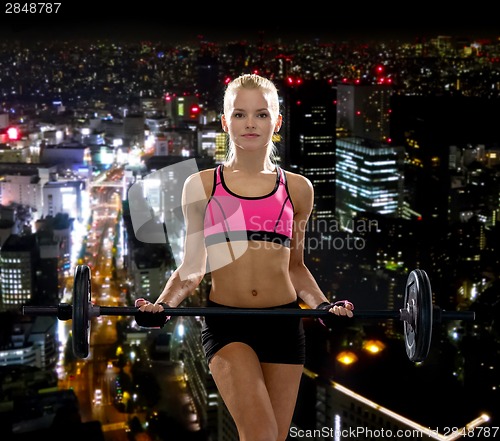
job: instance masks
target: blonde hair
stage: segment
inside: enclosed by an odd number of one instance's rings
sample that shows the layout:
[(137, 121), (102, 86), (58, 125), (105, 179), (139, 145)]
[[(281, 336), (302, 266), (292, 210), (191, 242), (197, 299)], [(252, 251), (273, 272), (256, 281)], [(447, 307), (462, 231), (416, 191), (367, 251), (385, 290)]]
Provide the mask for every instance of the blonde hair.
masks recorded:
[[(229, 114), (234, 97), (240, 89), (260, 89), (266, 97), (269, 103), (271, 116), (275, 121), (278, 117), (280, 113), (279, 95), (278, 91), (274, 83), (268, 79), (256, 74), (243, 74), (228, 83), (224, 94), (223, 107), (224, 113)], [(278, 149), (272, 140), (268, 145), (266, 165), (273, 169), (278, 155)], [(234, 144), (228, 138), (228, 147), (226, 155), (226, 165), (233, 161), (235, 154)]]

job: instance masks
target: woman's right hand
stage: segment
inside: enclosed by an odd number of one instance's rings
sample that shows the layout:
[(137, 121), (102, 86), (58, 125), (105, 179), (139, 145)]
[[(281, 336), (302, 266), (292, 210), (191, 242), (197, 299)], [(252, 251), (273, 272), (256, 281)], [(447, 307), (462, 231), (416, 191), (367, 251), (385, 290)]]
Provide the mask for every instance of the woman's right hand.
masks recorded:
[(135, 300), (135, 307), (139, 308), (142, 312), (150, 312), (154, 313), (158, 312), (162, 312), (164, 309), (162, 305), (149, 302), (149, 301), (143, 298), (139, 298)]
[(162, 328), (171, 317), (165, 314), (163, 304), (159, 303), (158, 304), (152, 303), (147, 300), (142, 298), (138, 298), (135, 302), (135, 307), (139, 309), (135, 315), (135, 320), (138, 325), (142, 327), (149, 328)]

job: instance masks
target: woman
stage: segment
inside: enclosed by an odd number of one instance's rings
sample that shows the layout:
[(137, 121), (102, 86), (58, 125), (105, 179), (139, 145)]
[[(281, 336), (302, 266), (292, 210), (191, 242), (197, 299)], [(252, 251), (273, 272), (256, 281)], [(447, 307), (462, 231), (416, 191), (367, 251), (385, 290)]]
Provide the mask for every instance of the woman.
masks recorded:
[[(327, 309), (334, 314), (352, 317), (353, 304), (346, 301), (330, 304), (304, 263), (304, 237), (307, 222), (313, 206), (313, 189), (309, 180), (298, 174), (286, 172), (273, 162), (273, 134), (279, 133), (282, 123), (277, 89), (271, 81), (255, 74), (244, 74), (228, 84), (224, 97), (224, 112), (221, 118), (222, 127), (229, 137), (229, 155), (222, 166), (196, 173), (188, 178), (183, 189), (183, 207), (186, 224), (186, 238), (183, 262), (169, 279), (163, 291), (154, 304), (139, 298), (136, 304), (141, 312), (161, 312), (164, 307), (177, 307), (192, 293), (202, 280), (208, 267), (212, 282), (207, 307), (250, 308), (299, 308), (299, 299), (311, 308)], [(202, 334), (202, 340), (210, 370), (219, 392), (234, 420), (241, 441), (286, 440), (295, 406), (305, 359), (304, 330), (299, 316), (268, 316), (264, 318), (253, 316), (206, 316)], [(138, 313), (137, 324), (151, 324)]]

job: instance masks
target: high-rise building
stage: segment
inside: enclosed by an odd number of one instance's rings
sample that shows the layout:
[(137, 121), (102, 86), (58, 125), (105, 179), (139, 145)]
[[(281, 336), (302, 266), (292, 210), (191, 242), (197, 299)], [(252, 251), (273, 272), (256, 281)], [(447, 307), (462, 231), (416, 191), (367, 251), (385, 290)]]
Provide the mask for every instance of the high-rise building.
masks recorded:
[(37, 291), (37, 283), (36, 272), (39, 256), (38, 243), (34, 234), (27, 235), (10, 235), (3, 245), (0, 254), (0, 289), (3, 309), (15, 309), (24, 304), (30, 303), (33, 299)]
[(337, 131), (344, 134), (336, 140), (336, 214), (342, 225), (348, 225), (353, 218), (363, 212), (393, 216), (400, 216), (403, 202), (404, 186), (404, 151), (402, 147), (391, 145), (390, 126), (392, 86), (388, 84), (359, 84), (348, 83), (337, 85)]
[(222, 162), (226, 157), (227, 141), (227, 134), (222, 129), (221, 123), (217, 121), (209, 123), (201, 127), (198, 131), (198, 149), (197, 154), (200, 156), (213, 158), (218, 163)]
[[(463, 209), (457, 210), (457, 191), (462, 184), (458, 183), (457, 178), (470, 182), (469, 176), (465, 179), (466, 169), (476, 168), (474, 164), (485, 167), (487, 146), (497, 146), (500, 134), (497, 122), (498, 116), (499, 100), (464, 96), (410, 96), (394, 95), (392, 99), (391, 128), (391, 137), (394, 143), (404, 146), (406, 155), (405, 178), (406, 198), (411, 210), (416, 213), (424, 220), (429, 220), (444, 225), (455, 222)], [(483, 182), (481, 192), (483, 196), (492, 189)], [(470, 198), (474, 203), (469, 207), (472, 211), (476, 210), (478, 199)], [(491, 158), (495, 156), (493, 150)], [(472, 185), (478, 188), (477, 184)]]
[(402, 147), (395, 147), (379, 142), (361, 138), (351, 137), (337, 140), (336, 189), (336, 198), (337, 202), (336, 213), (342, 224), (349, 225), (349, 220), (354, 218), (357, 214), (365, 212), (393, 216), (399, 216), (402, 205), (404, 174), (404, 152)]
[(283, 133), (284, 139), (282, 147), (281, 158), (284, 167), (301, 174), (310, 180), (315, 190), (315, 195), (312, 219), (332, 219), (335, 211), (335, 153), (336, 121), (335, 90), (325, 81), (307, 81), (289, 80), (283, 87), (282, 95), (284, 99), (284, 118)]
[(43, 204), (42, 189), (40, 185), (40, 179), (37, 173), (31, 169), (19, 171), (17, 174), (7, 172), (3, 175), (4, 177), (0, 185), (0, 200), (3, 205), (8, 206), (15, 203), (31, 207), (41, 213), (43, 209)]
[(384, 142), (388, 142), (390, 138), (390, 124), (391, 106), (390, 108), (391, 97), (393, 93), (392, 86), (384, 84), (371, 85), (350, 83), (337, 85), (337, 127), (346, 131), (347, 135), (358, 137)]
[[(58, 353), (56, 336), (57, 332), (57, 319), (53, 317), (35, 317), (32, 321), (18, 322), (13, 322), (11, 333), (8, 343), (3, 345), (0, 349), (0, 366), (11, 366), (18, 369), (21, 366), (25, 367), (40, 368), (37, 370), (30, 370), (34, 376), (43, 377), (47, 386), (50, 381), (54, 387), (58, 381), (54, 370), (56, 366)], [(8, 315), (1, 316), (2, 320), (8, 321)], [(23, 371), (29, 372), (29, 369), (19, 369)]]
[(59, 213), (67, 212), (73, 218), (83, 221), (88, 212), (87, 208), (88, 204), (87, 198), (88, 196), (85, 187), (85, 182), (80, 180), (59, 180), (55, 181), (50, 181), (45, 184), (42, 190), (43, 211), (43, 215), (48, 216), (55, 216)]

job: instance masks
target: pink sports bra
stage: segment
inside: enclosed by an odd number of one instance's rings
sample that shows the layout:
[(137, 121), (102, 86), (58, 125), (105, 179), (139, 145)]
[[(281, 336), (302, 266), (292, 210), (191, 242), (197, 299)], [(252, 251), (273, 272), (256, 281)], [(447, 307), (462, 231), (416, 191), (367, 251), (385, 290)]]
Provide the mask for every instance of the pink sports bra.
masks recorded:
[(214, 171), (214, 183), (212, 192), (206, 207), (204, 219), (204, 234), (206, 246), (218, 243), (242, 240), (265, 241), (276, 243), (289, 247), (292, 234), (294, 209), (288, 190), (285, 171), (277, 166), (276, 171), (276, 183), (273, 190), (267, 195), (255, 197), (247, 197), (236, 194), (229, 189), (225, 183), (223, 172), (223, 165), (218, 165)]

